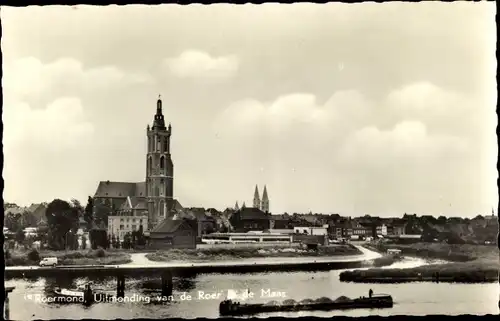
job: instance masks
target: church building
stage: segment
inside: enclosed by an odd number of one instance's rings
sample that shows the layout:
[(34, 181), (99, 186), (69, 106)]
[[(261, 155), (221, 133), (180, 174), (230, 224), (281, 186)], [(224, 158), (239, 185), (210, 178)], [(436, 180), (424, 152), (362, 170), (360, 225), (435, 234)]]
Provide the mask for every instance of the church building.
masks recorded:
[[(100, 205), (104, 204), (112, 209), (113, 213), (112, 216), (147, 216), (147, 226), (143, 226), (143, 230), (150, 230), (157, 225), (165, 218), (169, 217), (173, 211), (182, 209), (182, 207), (173, 197), (173, 164), (171, 156), (170, 143), (172, 128), (170, 124), (166, 128), (162, 107), (162, 100), (158, 98), (156, 112), (151, 128), (148, 124), (146, 129), (147, 145), (147, 152), (145, 159), (145, 181), (136, 183), (132, 182), (119, 182), (101, 181), (98, 186), (94, 196), (94, 214)], [(124, 229), (126, 222), (124, 219)]]

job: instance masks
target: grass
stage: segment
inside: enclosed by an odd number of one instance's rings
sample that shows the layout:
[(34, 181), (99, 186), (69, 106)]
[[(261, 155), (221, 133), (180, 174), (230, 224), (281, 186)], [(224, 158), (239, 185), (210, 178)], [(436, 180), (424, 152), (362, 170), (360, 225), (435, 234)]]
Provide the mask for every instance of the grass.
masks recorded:
[[(94, 264), (98, 265), (109, 264), (123, 264), (131, 262), (130, 255), (127, 253), (111, 251), (106, 251), (102, 249), (96, 250), (87, 250), (65, 251), (61, 251), (41, 250), (39, 253), (40, 259), (47, 257), (57, 257), (59, 265), (87, 265)], [(30, 260), (28, 256), (29, 251), (21, 251), (15, 250), (10, 252), (10, 257), (5, 259), (6, 266), (23, 266), (38, 265), (39, 260)]]
[(229, 260), (249, 258), (284, 257), (296, 257), (315, 256), (319, 257), (343, 255), (358, 255), (363, 253), (351, 245), (336, 245), (334, 246), (327, 246), (319, 247), (317, 251), (312, 251), (302, 250), (295, 248), (281, 248), (281, 247), (261, 249), (255, 248), (238, 248), (230, 249), (226, 248), (192, 249), (173, 249), (147, 254), (146, 257), (153, 261), (176, 261), (180, 260), (193, 261), (212, 261)]
[(494, 245), (475, 245), (465, 244), (461, 245), (441, 243), (422, 243), (406, 244), (384, 244), (380, 243), (373, 245), (374, 249), (384, 252), (388, 249), (400, 249), (403, 255), (417, 256), (422, 258), (439, 259), (458, 262), (465, 262), (480, 259), (484, 259), (498, 262), (499, 256), (498, 248)]
[(391, 255), (387, 255), (379, 258), (374, 259), (372, 265), (376, 267), (380, 267), (387, 266), (391, 265), (401, 260)]
[(391, 248), (400, 249), (404, 255), (412, 255), (424, 258), (443, 259), (450, 262), (442, 264), (431, 264), (413, 268), (401, 269), (384, 269), (376, 268), (365, 270), (344, 271), (340, 275), (340, 281), (368, 283), (383, 282), (392, 283), (414, 281), (435, 281), (438, 272), (440, 282), (461, 282), (468, 283), (497, 282), (500, 265), (498, 248), (496, 246), (474, 245), (454, 245), (438, 243), (415, 243), (417, 244), (399, 245), (378, 245), (377, 249)]

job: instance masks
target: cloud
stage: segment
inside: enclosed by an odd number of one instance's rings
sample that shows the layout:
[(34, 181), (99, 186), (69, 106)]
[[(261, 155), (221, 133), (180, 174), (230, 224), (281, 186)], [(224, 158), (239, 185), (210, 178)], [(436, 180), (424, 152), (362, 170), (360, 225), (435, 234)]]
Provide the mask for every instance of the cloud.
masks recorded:
[(57, 99), (51, 103), (44, 109), (32, 109), (27, 103), (19, 102), (4, 106), (3, 118), (4, 130), (4, 142), (5, 148), (23, 148), (28, 144), (32, 147), (36, 146), (40, 149), (46, 148), (47, 150), (71, 148), (77, 147), (84, 139), (88, 139), (93, 133), (94, 129), (93, 125), (84, 118), (83, 108), (79, 99), (74, 97), (66, 97)]
[(72, 192), (80, 186), (88, 184), (92, 177), (91, 173), (81, 177), (76, 174), (80, 171), (91, 169), (93, 164), (90, 160), (94, 155), (92, 142), (94, 131), (93, 125), (86, 120), (80, 100), (74, 97), (66, 97), (55, 100), (43, 109), (33, 109), (26, 103), (21, 102), (4, 104), (2, 119), (4, 127), (3, 143), (4, 147), (4, 160), (3, 176), (6, 183), (4, 197), (15, 202), (31, 202), (50, 201), (56, 197), (67, 199), (80, 196)]
[(109, 88), (124, 85), (135, 85), (152, 81), (151, 77), (145, 74), (141, 74), (127, 73), (114, 66), (103, 66), (91, 68), (85, 68), (81, 62), (73, 58), (61, 58), (49, 63), (44, 63), (33, 57), (26, 57), (6, 62), (4, 66), (4, 71), (3, 82), (4, 92), (8, 99), (16, 100), (28, 97), (34, 97), (44, 95), (54, 91), (70, 91), (74, 92), (108, 90)]
[(236, 56), (229, 55), (225, 56), (213, 57), (207, 53), (193, 50), (183, 51), (177, 58), (168, 58), (163, 61), (172, 74), (180, 78), (226, 78), (234, 76), (238, 70), (239, 66), (239, 62)]
[(338, 154), (342, 156), (342, 161), (349, 165), (356, 163), (364, 164), (369, 163), (372, 167), (375, 163), (389, 168), (400, 162), (405, 162), (408, 164), (415, 165), (420, 162), (427, 165), (443, 156), (455, 156), (462, 155), (468, 151), (468, 145), (466, 140), (452, 136), (440, 135), (430, 136), (427, 131), (426, 125), (418, 121), (404, 121), (397, 124), (390, 130), (380, 130), (374, 126), (366, 127), (359, 130), (350, 135), (343, 145)]
[(226, 168), (229, 176), (235, 175), (240, 180), (252, 180), (265, 183), (272, 187), (273, 205), (285, 209), (295, 208), (308, 211), (298, 196), (305, 197), (320, 211), (331, 209), (353, 213), (372, 213), (397, 215), (405, 211), (421, 212), (431, 204), (437, 210), (444, 210), (442, 201), (435, 199), (436, 195), (442, 197), (464, 212), (474, 212), (471, 198), (483, 202), (484, 198), (479, 191), (471, 193), (466, 202), (459, 185), (483, 186), (483, 192), (495, 180), (487, 181), (483, 175), (469, 175), (471, 168), (483, 168), (488, 165), (482, 160), (493, 146), (486, 148), (486, 143), (464, 131), (460, 132), (444, 125), (432, 122), (432, 116), (442, 115), (454, 120), (456, 128), (478, 125), (469, 123), (470, 117), (462, 111), (469, 111), (471, 100), (428, 83), (417, 83), (399, 88), (389, 93), (382, 100), (368, 99), (355, 90), (338, 91), (322, 103), (314, 94), (300, 93), (285, 95), (268, 102), (248, 99), (233, 103), (224, 110), (213, 124), (218, 143), (213, 152), (223, 154), (221, 167)]

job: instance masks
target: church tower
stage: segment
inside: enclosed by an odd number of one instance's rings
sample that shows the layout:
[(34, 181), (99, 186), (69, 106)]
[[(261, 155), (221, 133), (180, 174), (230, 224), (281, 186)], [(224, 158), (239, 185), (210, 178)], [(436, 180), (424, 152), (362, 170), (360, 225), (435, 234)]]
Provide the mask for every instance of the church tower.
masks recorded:
[(166, 128), (162, 108), (162, 102), (160, 96), (157, 101), (157, 108), (152, 127), (147, 126), (147, 146), (146, 169), (146, 195), (148, 206), (148, 214), (149, 228), (156, 226), (162, 219), (167, 217), (170, 206), (173, 202), (173, 164), (170, 152), (170, 140), (172, 129), (170, 124)]
[(262, 201), (261, 206), (261, 210), (266, 213), (269, 213), (269, 200), (267, 190), (266, 184), (264, 187)]
[(256, 185), (254, 194), (253, 207), (256, 208), (260, 209), (261, 202), (260, 199), (258, 188), (258, 186)]

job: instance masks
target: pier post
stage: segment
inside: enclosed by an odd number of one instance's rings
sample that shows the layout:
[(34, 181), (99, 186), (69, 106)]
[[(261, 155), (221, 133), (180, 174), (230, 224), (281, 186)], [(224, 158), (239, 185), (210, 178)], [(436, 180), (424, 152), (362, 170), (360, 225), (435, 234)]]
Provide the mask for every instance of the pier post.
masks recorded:
[(10, 318), (10, 313), (9, 300), (9, 296), (8, 298), (9, 293), (13, 291), (15, 287), (5, 287), (4, 307), (4, 320), (9, 320)]
[(94, 298), (93, 291), (90, 285), (91, 284), (86, 284), (84, 294), (84, 304), (86, 305), (90, 305), (94, 302)]
[(123, 275), (118, 275), (117, 278), (117, 297), (122, 298), (124, 297), (125, 291), (125, 276)]
[(163, 296), (168, 296), (172, 295), (173, 289), (172, 274), (170, 270), (166, 270), (168, 271), (163, 272), (161, 278), (162, 283), (161, 294)]

